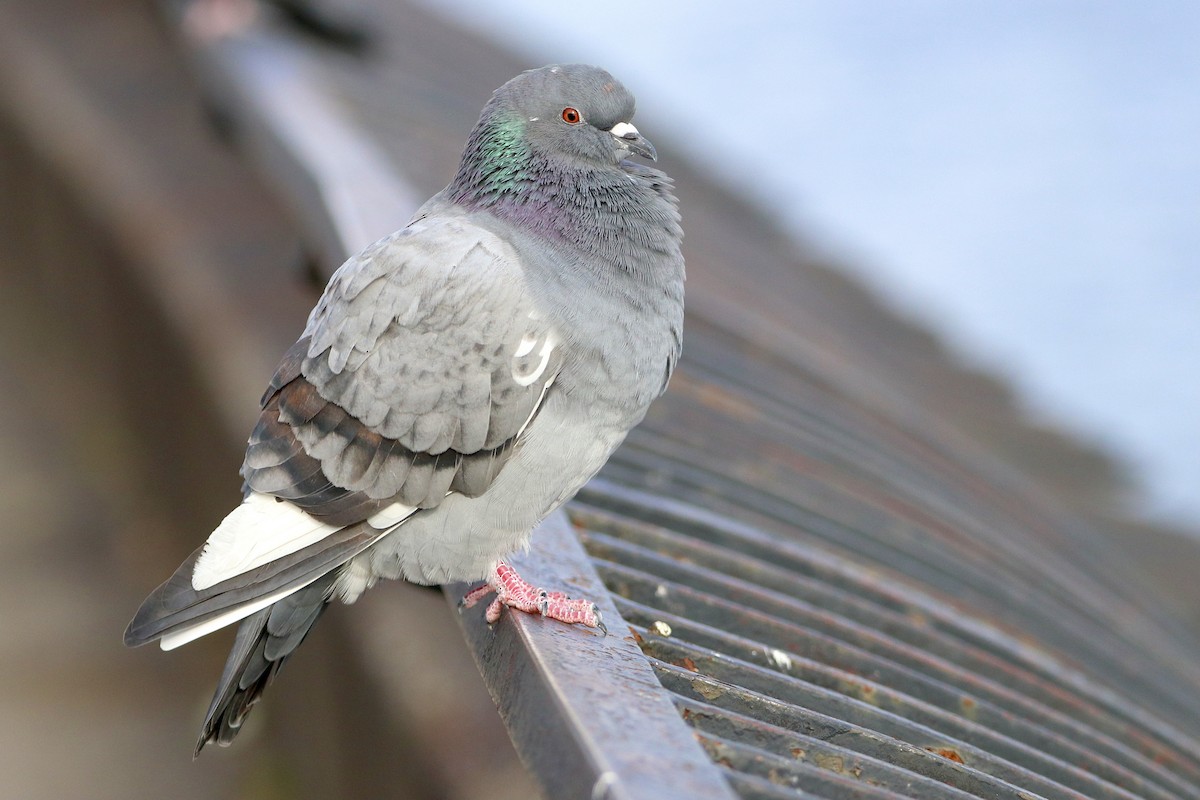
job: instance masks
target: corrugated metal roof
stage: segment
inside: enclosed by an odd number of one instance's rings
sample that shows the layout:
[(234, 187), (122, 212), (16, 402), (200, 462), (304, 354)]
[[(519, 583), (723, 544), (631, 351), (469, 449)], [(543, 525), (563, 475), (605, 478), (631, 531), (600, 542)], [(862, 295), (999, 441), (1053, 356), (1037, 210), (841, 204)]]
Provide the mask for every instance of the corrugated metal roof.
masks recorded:
[[(709, 753), (745, 797), (775, 797), (780, 785), (830, 797), (860, 795), (865, 785), (908, 797), (1195, 797), (1200, 795), (1200, 705), (1193, 643), (1164, 618), (1112, 585), (1104, 570), (1120, 574), (1118, 556), (1084, 531), (1064, 533), (1052, 507), (1014, 486), (996, 485), (975, 465), (822, 385), (797, 364), (743, 346), (714, 324), (689, 328), (688, 355), (671, 396), (570, 509), (585, 546), (663, 684)], [(1061, 547), (1060, 536), (1074, 537), (1092, 553)]]
[[(812, 770), (823, 770), (911, 797), (960, 796), (940, 783), (979, 797), (1195, 797), (1200, 769), (1191, 740), (1157, 720), (1131, 721), (1144, 716), (1128, 696), (1114, 695), (1078, 676), (1035, 669), (1024, 656), (1029, 646), (1017, 641), (1005, 651), (997, 631), (985, 650), (969, 626), (939, 628), (927, 602), (906, 603), (897, 596), (908, 592), (875, 574), (838, 567), (827, 555), (784, 544), (765, 547), (762, 532), (687, 508), (666, 519), (660, 498), (600, 483), (572, 511), (588, 551), (657, 674), (718, 764), (803, 787)], [(845, 786), (830, 795), (845, 796)]]

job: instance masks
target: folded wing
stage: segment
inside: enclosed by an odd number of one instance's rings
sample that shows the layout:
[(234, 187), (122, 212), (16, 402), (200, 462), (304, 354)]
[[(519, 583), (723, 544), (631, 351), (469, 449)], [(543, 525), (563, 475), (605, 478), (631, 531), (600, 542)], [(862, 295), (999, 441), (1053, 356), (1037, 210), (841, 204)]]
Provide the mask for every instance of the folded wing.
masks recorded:
[(309, 319), (304, 335), (283, 359), (262, 399), (262, 413), (249, 441), (243, 466), (247, 497), (179, 569), (147, 599), (126, 632), (126, 643), (137, 644), (161, 638), (164, 647), (173, 647), (248, 616), (314, 583), (418, 514), (434, 513), (447, 494), (483, 495), (517, 447), (562, 362), (559, 336), (535, 309), (513, 250), (489, 233), (461, 219), (421, 220), (369, 248), (339, 268)]

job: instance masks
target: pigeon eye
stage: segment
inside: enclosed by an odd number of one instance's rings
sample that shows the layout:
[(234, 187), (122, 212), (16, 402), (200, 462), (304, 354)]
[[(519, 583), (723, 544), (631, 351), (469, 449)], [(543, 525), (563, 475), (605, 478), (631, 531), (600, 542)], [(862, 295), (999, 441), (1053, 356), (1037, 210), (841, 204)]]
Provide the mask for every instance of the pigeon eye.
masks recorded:
[(569, 124), (577, 124), (583, 119), (580, 113), (575, 107), (567, 107), (563, 109), (561, 116), (563, 120)]

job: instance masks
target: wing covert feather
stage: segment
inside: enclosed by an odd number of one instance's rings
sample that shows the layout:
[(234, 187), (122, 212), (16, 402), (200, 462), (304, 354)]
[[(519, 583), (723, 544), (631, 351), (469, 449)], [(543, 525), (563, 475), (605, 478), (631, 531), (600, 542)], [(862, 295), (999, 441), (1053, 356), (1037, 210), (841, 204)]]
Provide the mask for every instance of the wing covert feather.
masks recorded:
[(285, 356), (264, 399), (263, 413), (249, 443), (243, 473), (250, 489), (286, 498), (322, 520), (349, 525), (394, 502), (425, 508), (436, 506), (451, 490), (475, 497), (485, 491), (503, 467), (562, 362), (557, 335), (535, 310), (512, 248), (488, 232), (454, 219), (418, 223), (385, 239), (341, 267), (311, 315), (304, 337)]
[(437, 454), (451, 448), (465, 454), (493, 448), (516, 435), (540, 398), (542, 387), (562, 363), (553, 330), (536, 313), (515, 253), (507, 244), (489, 232), (456, 218), (435, 222), (419, 221), (343, 266), (311, 316), (305, 334), (310, 340), (300, 371), (319, 394), (377, 432), (415, 452)]

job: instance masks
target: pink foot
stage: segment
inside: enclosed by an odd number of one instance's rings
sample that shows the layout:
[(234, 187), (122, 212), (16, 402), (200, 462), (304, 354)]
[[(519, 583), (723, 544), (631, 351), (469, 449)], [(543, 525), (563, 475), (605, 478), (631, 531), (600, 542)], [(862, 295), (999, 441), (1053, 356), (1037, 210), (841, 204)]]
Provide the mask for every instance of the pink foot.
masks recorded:
[(493, 592), (498, 596), (487, 606), (485, 618), (489, 624), (496, 622), (505, 606), (529, 613), (538, 613), (544, 617), (572, 624), (580, 624), (598, 629), (606, 636), (607, 630), (596, 604), (584, 599), (572, 599), (562, 592), (549, 592), (529, 584), (508, 564), (500, 562), (484, 584), (469, 591), (460, 602), (460, 608), (471, 608)]

